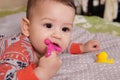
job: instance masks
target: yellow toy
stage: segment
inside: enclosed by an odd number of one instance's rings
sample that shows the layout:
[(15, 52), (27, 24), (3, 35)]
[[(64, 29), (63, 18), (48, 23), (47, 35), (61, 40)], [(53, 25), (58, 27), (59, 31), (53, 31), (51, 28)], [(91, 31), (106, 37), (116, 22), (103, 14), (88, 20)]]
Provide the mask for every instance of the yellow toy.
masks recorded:
[(112, 58), (108, 60), (108, 54), (107, 53), (103, 51), (104, 52), (101, 52), (95, 56), (97, 56), (97, 58), (96, 62), (104, 63), (108, 63), (113, 64), (114, 63), (114, 59)]

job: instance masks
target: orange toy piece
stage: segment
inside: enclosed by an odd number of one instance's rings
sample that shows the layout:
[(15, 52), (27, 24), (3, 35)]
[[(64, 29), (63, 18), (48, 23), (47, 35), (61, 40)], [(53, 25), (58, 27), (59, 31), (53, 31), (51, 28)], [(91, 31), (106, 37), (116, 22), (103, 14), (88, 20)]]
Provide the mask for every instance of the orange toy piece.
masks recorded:
[(113, 64), (114, 63), (114, 59), (112, 58), (108, 60), (108, 54), (107, 53), (103, 51), (104, 52), (101, 52), (95, 56), (97, 56), (97, 58), (96, 62), (102, 63), (106, 63)]

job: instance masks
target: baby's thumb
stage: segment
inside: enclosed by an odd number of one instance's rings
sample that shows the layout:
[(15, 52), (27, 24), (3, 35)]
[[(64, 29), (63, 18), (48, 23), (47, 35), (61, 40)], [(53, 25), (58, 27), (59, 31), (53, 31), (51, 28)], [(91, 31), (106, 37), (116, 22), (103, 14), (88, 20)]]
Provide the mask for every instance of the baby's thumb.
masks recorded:
[(61, 65), (62, 63), (62, 62), (58, 55), (56, 51), (52, 51), (51, 53), (51, 57), (55, 58), (56, 57), (59, 61)]
[(51, 54), (53, 56), (57, 56), (58, 55), (56, 51), (52, 51)]
[(52, 51), (50, 56), (47, 57), (55, 57), (53, 58), (57, 57), (57, 55), (56, 51)]

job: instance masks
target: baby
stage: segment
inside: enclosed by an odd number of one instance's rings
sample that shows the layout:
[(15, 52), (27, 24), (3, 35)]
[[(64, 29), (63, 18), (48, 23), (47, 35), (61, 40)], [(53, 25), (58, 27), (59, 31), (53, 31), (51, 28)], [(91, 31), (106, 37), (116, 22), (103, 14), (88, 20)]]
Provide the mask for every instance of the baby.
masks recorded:
[[(4, 52), (0, 55), (0, 80), (50, 80), (56, 73), (59, 69), (62, 63), (60, 59), (59, 60), (59, 55), (67, 48), (70, 41), (71, 33), (72, 33), (73, 23), (75, 15), (75, 8), (74, 1), (72, 0), (28, 0), (26, 16), (27, 17), (22, 19), (22, 27), (21, 25), (22, 34), (21, 36), (14, 38), (13, 38), (6, 40), (6, 48)], [(99, 50), (99, 42), (95, 40), (91, 40), (84, 44), (72, 43), (71, 42), (70, 48), (70, 52), (74, 54), (78, 54), (88, 52), (95, 51)], [(56, 46), (62, 49), (61, 50), (60, 52), (59, 52), (55, 50), (51, 52), (50, 56), (46, 57), (47, 49), (48, 45), (45, 42), (45, 40), (50, 40), (51, 43)]]

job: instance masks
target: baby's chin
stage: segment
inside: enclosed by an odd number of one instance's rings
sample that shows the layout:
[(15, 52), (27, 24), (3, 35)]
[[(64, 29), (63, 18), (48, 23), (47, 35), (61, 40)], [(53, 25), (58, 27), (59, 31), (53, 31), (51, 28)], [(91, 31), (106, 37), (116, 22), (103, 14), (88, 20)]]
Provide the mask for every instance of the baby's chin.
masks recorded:
[(43, 56), (47, 53), (47, 50), (46, 49), (44, 50), (39, 51), (41, 50), (34, 50), (35, 56), (36, 54), (38, 58), (39, 56), (39, 58)]

